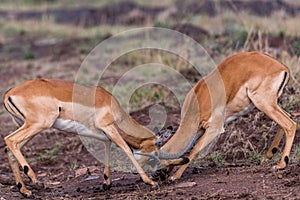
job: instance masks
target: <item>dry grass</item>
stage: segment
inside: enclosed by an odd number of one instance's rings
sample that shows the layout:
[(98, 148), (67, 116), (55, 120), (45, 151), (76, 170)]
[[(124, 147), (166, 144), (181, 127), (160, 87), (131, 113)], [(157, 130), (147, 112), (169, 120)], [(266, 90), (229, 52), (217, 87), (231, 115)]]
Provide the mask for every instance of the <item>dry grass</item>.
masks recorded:
[(104, 35), (111, 34), (113, 35), (129, 29), (136, 28), (136, 26), (126, 26), (118, 25), (114, 26), (106, 25), (100, 25), (96, 27), (85, 28), (85, 27), (76, 26), (65, 24), (59, 24), (55, 23), (53, 19), (49, 18), (44, 18), (41, 20), (11, 20), (10, 23), (6, 23), (3, 19), (3, 21), (0, 20), (0, 25), (1, 29), (0, 33), (0, 37), (5, 38), (3, 37), (18, 35), (23, 33), (28, 34), (34, 34), (39, 35), (43, 34), (44, 37), (48, 35), (53, 36), (64, 38), (93, 38), (100, 35)]
[(194, 24), (203, 28), (208, 31), (212, 34), (218, 34), (235, 29), (244, 29), (250, 31), (251, 29), (258, 30), (264, 33), (270, 33), (277, 34), (282, 31), (287, 35), (296, 36), (300, 36), (299, 15), (293, 16), (289, 16), (282, 12), (275, 12), (269, 17), (264, 17), (252, 15), (244, 11), (236, 12), (225, 10), (219, 15), (213, 16), (213, 17), (205, 15), (201, 15), (191, 16), (184, 19), (183, 18), (183, 22), (188, 22)]
[[(300, 36), (299, 16), (291, 17), (285, 15), (279, 12), (275, 13), (270, 17), (260, 17), (251, 15), (245, 12), (239, 12), (225, 11), (219, 15), (212, 17), (205, 15), (187, 16), (179, 21), (169, 20), (168, 25), (172, 25), (176, 23), (192, 23), (207, 30), (213, 35), (229, 33), (223, 40), (234, 42), (236, 38), (235, 34), (247, 31), (247, 37), (245, 43), (241, 47), (221, 46), (221, 51), (214, 55), (214, 59), (217, 64), (221, 62), (224, 58), (238, 52), (249, 50), (254, 47), (259, 51), (266, 51), (269, 49), (268, 44), (264, 41), (259, 39), (255, 41), (252, 40), (254, 33), (260, 35), (264, 33), (278, 34), (283, 31), (286, 36)], [(241, 158), (251, 158), (255, 164), (258, 159), (265, 152), (267, 144), (271, 137), (268, 134), (272, 135), (276, 129), (274, 123), (268, 121), (264, 115), (258, 111), (236, 121), (227, 128), (228, 135), (224, 136), (226, 142), (217, 146), (223, 149), (210, 157), (218, 163), (224, 159)], [(11, 42), (15, 38), (23, 34), (24, 38), (36, 35), (40, 38), (58, 38), (61, 40), (72, 38), (92, 38), (103, 35), (109, 34), (114, 35), (118, 33), (139, 26), (107, 25), (100, 25), (96, 27), (88, 28), (63, 24), (57, 24), (51, 17), (40, 20), (12, 20), (8, 22), (0, 19), (0, 42), (4, 45)], [(122, 56), (109, 67), (106, 76), (119, 77), (123, 73), (134, 67), (144, 63), (157, 62), (181, 71), (193, 68), (175, 55), (173, 55), (160, 51), (153, 50), (134, 52)], [(290, 68), (292, 76), (287, 88), (294, 88), (293, 92), (287, 89), (281, 98), (282, 106), (289, 112), (300, 110), (300, 101), (299, 97), (300, 93), (300, 59), (295, 55), (291, 55), (285, 51), (280, 51), (279, 55), (274, 54), (270, 51), (268, 52)], [(153, 85), (138, 88), (131, 97), (130, 102), (130, 110), (133, 111), (160, 102), (167, 102), (169, 107), (178, 106), (178, 102), (170, 92), (164, 88)], [(78, 7), (83, 5), (103, 6), (117, 1), (99, 1), (93, 0), (88, 3), (79, 0), (55, 1), (54, 5), (44, 2), (36, 5), (19, 1), (14, 4), (7, 0), (1, 3), (0, 9), (13, 10), (43, 10), (62, 7)], [(32, 78), (39, 74), (49, 77), (58, 77), (57, 71), (60, 71), (59, 78), (69, 79), (73, 79), (75, 72), (67, 69), (62, 73), (63, 64), (51, 61), (47, 63), (37, 58), (31, 62), (33, 66), (44, 66), (40, 70), (36, 69), (30, 73), (21, 75), (22, 77), (15, 77), (15, 83), (9, 83), (12, 85), (25, 79)], [(206, 49), (210, 50), (219, 42), (213, 38), (201, 42)], [(17, 68), (26, 68), (19, 63), (8, 63), (3, 63), (10, 68), (12, 64)], [(143, 5), (154, 5), (153, 1), (134, 0)], [(249, 139), (259, 134), (260, 145), (256, 144)], [(113, 82), (104, 82), (106, 90), (113, 88)], [(159, 5), (168, 5), (173, 2), (170, 0), (165, 1), (160, 1)], [(123, 89), (125, 95), (129, 86), (124, 84)], [(300, 152), (299, 143), (295, 144), (296, 152)], [(300, 119), (295, 119), (299, 125)], [(297, 1), (286, 0), (293, 3)], [(96, 74), (90, 74), (90, 78)], [(77, 60), (73, 62), (78, 64)]]
[[(81, 0), (69, 0), (47, 1), (25, 0), (1, 0), (0, 9), (3, 10), (10, 10), (17, 11), (15, 10), (24, 11), (31, 10), (41, 11), (50, 9), (69, 8), (90, 7), (100, 7), (118, 3), (120, 2), (124, 2), (126, 0), (100, 0), (102, 1), (96, 0), (83, 1)], [(140, 5), (149, 6), (169, 6), (173, 4), (174, 0), (155, 1), (133, 0), (131, 1), (134, 2)]]

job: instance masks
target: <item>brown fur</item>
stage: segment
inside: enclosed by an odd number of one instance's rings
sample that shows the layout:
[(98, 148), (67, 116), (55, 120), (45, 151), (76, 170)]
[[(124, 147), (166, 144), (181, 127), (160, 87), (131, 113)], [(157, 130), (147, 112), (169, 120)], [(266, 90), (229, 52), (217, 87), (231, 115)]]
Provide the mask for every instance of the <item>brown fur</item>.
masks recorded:
[[(120, 106), (116, 99), (109, 93), (101, 87), (96, 88), (77, 85), (60, 80), (44, 79), (36, 79), (27, 81), (9, 90), (4, 97), (4, 104), (16, 123), (20, 127), (16, 131), (5, 137), (7, 148), (6, 152), (20, 192), (26, 196), (30, 196), (31, 192), (26, 187), (19, 172), (19, 163), (26, 172), (26, 173), (35, 184), (37, 179), (35, 174), (21, 152), (21, 148), (37, 134), (44, 129), (52, 127), (58, 118), (61, 119), (75, 121), (82, 124), (92, 130), (95, 135), (103, 135), (103, 130), (109, 139), (103, 136), (106, 150), (104, 175), (107, 177), (104, 181), (104, 188), (109, 188), (111, 183), (110, 180), (109, 163), (110, 145), (111, 141), (117, 144), (129, 157), (139, 173), (144, 182), (155, 186), (158, 184), (151, 180), (145, 173), (141, 167), (147, 159), (143, 158), (137, 163), (129, 146), (139, 150), (144, 153), (148, 153), (156, 150), (155, 143), (155, 134), (139, 124), (126, 113)], [(73, 110), (74, 104), (79, 108)], [(23, 126), (21, 122), (24, 122)]]
[[(280, 161), (275, 167), (277, 170), (285, 167), (289, 156), (295, 134), (296, 127), (296, 123), (290, 119), (288, 114), (277, 105), (277, 100), (282, 89), (285, 85), (289, 76), (289, 70), (283, 64), (268, 56), (257, 52), (246, 52), (237, 54), (230, 57), (221, 62), (218, 67), (205, 77), (198, 82), (188, 94), (185, 100), (181, 114), (182, 119), (179, 127), (174, 136), (162, 147), (162, 151), (169, 153), (176, 153), (181, 152), (188, 143), (201, 129), (205, 129), (205, 133), (197, 142), (190, 153), (188, 157), (191, 160), (215, 138), (223, 131), (223, 126), (226, 120), (235, 115), (240, 115), (244, 109), (249, 107), (251, 103), (266, 114), (280, 125), (280, 129), (275, 138), (265, 158), (267, 159), (273, 156), (272, 149), (278, 146), (284, 131), (286, 135), (286, 144)], [(189, 164), (180, 167), (171, 179), (176, 179), (180, 178), (183, 172)]]

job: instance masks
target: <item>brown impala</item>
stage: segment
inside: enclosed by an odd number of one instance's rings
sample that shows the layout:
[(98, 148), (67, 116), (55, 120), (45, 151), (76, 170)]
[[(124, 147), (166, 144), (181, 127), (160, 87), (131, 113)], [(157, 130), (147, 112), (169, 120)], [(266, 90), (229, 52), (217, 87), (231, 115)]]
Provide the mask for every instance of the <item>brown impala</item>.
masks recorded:
[[(82, 86), (60, 80), (41, 79), (27, 81), (7, 91), (4, 97), (4, 104), (16, 125), (20, 127), (16, 131), (5, 137), (5, 141), (7, 146), (6, 151), (11, 168), (15, 177), (17, 186), (22, 194), (26, 196), (31, 196), (31, 192), (26, 187), (19, 172), (19, 163), (26, 174), (33, 183), (38, 183), (36, 176), (32, 169), (21, 153), (21, 148), (37, 134), (43, 130), (51, 127), (70, 132), (78, 132), (80, 136), (91, 137), (103, 141), (105, 145), (105, 158), (104, 181), (103, 188), (108, 189), (111, 185), (109, 164), (110, 160), (110, 150), (111, 142), (115, 143), (125, 152), (132, 162), (144, 182), (153, 186), (158, 185), (146, 175), (142, 168), (150, 157), (155, 159), (159, 167), (161, 163), (159, 159), (169, 159), (162, 154), (158, 154), (159, 150), (156, 146), (157, 139), (154, 133), (139, 124), (126, 113), (120, 106), (116, 99), (108, 92), (100, 87), (90, 87)], [(175, 165), (188, 163), (188, 159), (182, 158), (167, 162), (167, 164)], [(190, 148), (192, 141), (186, 148)]]
[[(179, 127), (175, 134), (161, 149), (165, 154), (169, 153), (177, 157), (183, 155), (183, 149), (194, 137), (200, 137), (187, 157), (192, 161), (198, 153), (202, 150), (224, 131), (224, 125), (244, 114), (248, 112), (255, 107), (262, 111), (273, 120), (278, 123), (280, 127), (264, 159), (265, 160), (270, 158), (277, 152), (279, 143), (284, 133), (286, 137), (284, 150), (280, 162), (273, 169), (280, 169), (285, 168), (289, 161), (289, 157), (295, 134), (296, 128), (296, 124), (290, 117), (290, 115), (278, 106), (277, 101), (289, 79), (290, 72), (288, 68), (281, 63), (270, 57), (261, 53), (255, 52), (249, 52), (245, 53), (240, 53), (227, 58), (214, 70), (209, 74), (198, 82), (188, 94), (185, 100), (181, 113), (181, 122)], [(180, 178), (188, 164), (180, 166), (180, 167), (171, 178), (173, 180)], [(171, 172), (172, 168), (170, 168), (169, 173)]]

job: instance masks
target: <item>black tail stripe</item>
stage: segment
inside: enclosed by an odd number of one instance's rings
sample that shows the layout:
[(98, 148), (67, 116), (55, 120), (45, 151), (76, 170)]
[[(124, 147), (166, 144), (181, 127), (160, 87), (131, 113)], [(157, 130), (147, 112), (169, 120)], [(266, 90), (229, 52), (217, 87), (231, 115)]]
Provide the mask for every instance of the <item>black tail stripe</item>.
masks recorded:
[(278, 95), (280, 92), (283, 88), (287, 78), (287, 72), (284, 73), (284, 78), (278, 90)]
[(25, 116), (24, 115), (13, 102), (11, 98), (12, 97), (8, 97), (8, 100), (10, 103), (17, 111), (23, 118), (24, 120), (25, 118)]

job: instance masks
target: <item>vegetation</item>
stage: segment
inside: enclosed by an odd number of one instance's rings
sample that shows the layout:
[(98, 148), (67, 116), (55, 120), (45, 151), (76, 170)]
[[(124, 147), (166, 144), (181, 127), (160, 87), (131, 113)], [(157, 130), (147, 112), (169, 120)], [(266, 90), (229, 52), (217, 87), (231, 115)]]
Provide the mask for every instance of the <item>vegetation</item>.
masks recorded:
[[(3, 87), (9, 87), (13, 84), (31, 78), (42, 76), (72, 80), (76, 77), (76, 71), (91, 50), (98, 44), (113, 35), (134, 28), (149, 26), (165, 28), (172, 28), (179, 24), (189, 24), (206, 30), (207, 34), (204, 39), (198, 41), (217, 64), (226, 57), (238, 52), (255, 50), (268, 53), (289, 67), (292, 77), (283, 95), (280, 100), (280, 104), (289, 112), (300, 110), (300, 70), (299, 65), (300, 47), (299, 36), (300, 38), (299, 14), (291, 15), (277, 11), (272, 13), (270, 17), (254, 15), (244, 10), (225, 10), (216, 15), (212, 15), (201, 13), (185, 13), (179, 16), (171, 14), (168, 18), (158, 17), (151, 17), (143, 23), (102, 23), (92, 26), (68, 23), (58, 23), (54, 15), (45, 14), (40, 18), (0, 19), (0, 39), (2, 52), (8, 61), (0, 63), (2, 72), (13, 74), (15, 69), (28, 72), (21, 78), (16, 78), (10, 82), (4, 83)], [(162, 50), (141, 49), (120, 56), (110, 64), (102, 76), (99, 84), (109, 91), (113, 90), (120, 77), (135, 67), (148, 63), (158, 63), (173, 68), (183, 75), (191, 85), (195, 84), (201, 76), (190, 63), (176, 55)], [(227, 129), (233, 135), (244, 134), (240, 137), (234, 136), (232, 143), (239, 141), (243, 142), (232, 155), (236, 158), (241, 156), (250, 156), (253, 163), (257, 163), (266, 149), (274, 133), (274, 125), (264, 116), (258, 115), (253, 112)], [(33, 0), (23, 0), (13, 3), (7, 0), (2, 0), (0, 10), (17, 12), (26, 11), (36, 11), (43, 12), (48, 10), (80, 8), (84, 6), (98, 8), (114, 4), (117, 0), (91, 1), (85, 2), (77, 0), (73, 1), (69, 0), (62, 1), (54, 0), (41, 1)], [(179, 101), (170, 89), (158, 84), (146, 84), (137, 88), (130, 96), (130, 112), (139, 110), (150, 105), (161, 103), (175, 109), (179, 110)], [(150, 78), (151, 73), (144, 73), (143, 76), (129, 76), (130, 83), (120, 85), (119, 95), (125, 97), (133, 83), (139, 81), (141, 77)], [(154, 7), (176, 5), (171, 0), (156, 2), (149, 1), (133, 0), (136, 5)], [(263, 139), (257, 151), (257, 144), (253, 143), (251, 147), (246, 139), (252, 133), (242, 134), (248, 129), (263, 135)], [(226, 160), (229, 154), (222, 149), (210, 154), (210, 159), (216, 163), (221, 163)], [(99, 77), (93, 70), (87, 70), (83, 72), (87, 77), (84, 84), (88, 84), (89, 81), (98, 81)], [(40, 156), (40, 159), (54, 159), (60, 147), (59, 142), (54, 149)], [(186, 34), (192, 37), (201, 33), (191, 31)], [(286, 0), (287, 2), (299, 7), (296, 1)], [(223, 148), (227, 145), (233, 148), (234, 144), (226, 143)], [(70, 168), (76, 168), (76, 160)], [(205, 65), (205, 62), (200, 62), (199, 66)], [(248, 118), (252, 119), (253, 123), (248, 122)], [(298, 154), (299, 146), (294, 151)], [(246, 128), (243, 124), (250, 124)], [(114, 46), (110, 49), (119, 49)], [(171, 78), (166, 76), (166, 81)], [(182, 51), (186, 50), (182, 46)], [(295, 119), (299, 124), (299, 119)]]

